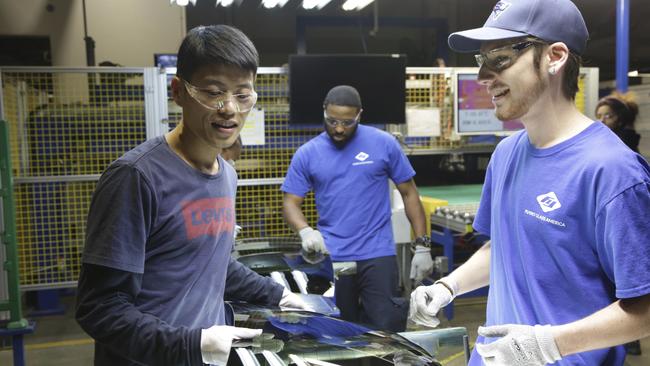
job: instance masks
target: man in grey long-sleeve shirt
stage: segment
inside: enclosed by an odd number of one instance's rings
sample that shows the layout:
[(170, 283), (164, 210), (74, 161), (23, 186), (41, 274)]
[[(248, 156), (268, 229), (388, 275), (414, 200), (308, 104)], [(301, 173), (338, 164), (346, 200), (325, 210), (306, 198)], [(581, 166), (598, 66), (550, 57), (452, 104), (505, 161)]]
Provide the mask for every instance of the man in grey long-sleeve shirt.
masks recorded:
[(262, 331), (225, 326), (224, 297), (267, 305), (302, 307), (300, 299), (268, 278), (259, 276), (231, 258), (235, 217), (234, 205), (237, 182), (236, 171), (219, 156), (224, 147), (230, 146), (237, 138), (247, 116), (258, 98), (253, 86), (258, 64), (258, 53), (251, 41), (239, 30), (224, 25), (195, 28), (188, 33), (178, 52), (177, 76), (171, 81), (173, 99), (183, 109), (182, 120), (172, 132), (145, 142), (127, 153), (110, 165), (99, 180), (88, 215), (87, 235), (79, 284), (76, 318), (84, 330), (96, 340), (95, 365), (177, 365), (226, 364), (233, 339), (254, 337)]

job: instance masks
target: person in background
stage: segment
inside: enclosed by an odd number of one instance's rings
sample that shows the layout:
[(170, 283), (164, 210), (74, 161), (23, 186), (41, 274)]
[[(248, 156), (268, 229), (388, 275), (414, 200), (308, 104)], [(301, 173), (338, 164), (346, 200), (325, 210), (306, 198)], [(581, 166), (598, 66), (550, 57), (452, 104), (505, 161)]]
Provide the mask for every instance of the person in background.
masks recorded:
[(240, 157), (243, 144), (242, 143), (241, 135), (240, 134), (233, 144), (223, 149), (221, 154), (222, 158), (232, 166), (235, 167), (237, 161)]
[(479, 208), (473, 225), (476, 231), (490, 236), (490, 240), (461, 266), (433, 285), (418, 287), (411, 296), (411, 320), (426, 324), (434, 318), (439, 309), (461, 294), (489, 285), (486, 325), (478, 329), (479, 335), (469, 365), (598, 365), (623, 366), (626, 353), (621, 344), (650, 335), (650, 221), (646, 218), (650, 205), (650, 166), (642, 157), (626, 147), (606, 126), (583, 115), (575, 106), (581, 53), (586, 49), (588, 34), (582, 15), (571, 0), (502, 0), (496, 4), (483, 27), (450, 34), (449, 46), (459, 52), (475, 52), (479, 70), (478, 79), (491, 96), (496, 116), (502, 121), (521, 119), (525, 129), (501, 140), (489, 162)]
[[(356, 262), (356, 274), (341, 276), (335, 281), (335, 299), (343, 319), (368, 324), (379, 329), (397, 331), (405, 330), (408, 304), (399, 297), (396, 249), (392, 231), (388, 179), (392, 180), (403, 198), (406, 214), (417, 238), (412, 267), (418, 268), (414, 276), (421, 279), (431, 272), (433, 265), (430, 250), (430, 241), (426, 234), (424, 210), (413, 177), (416, 174), (395, 138), (383, 131), (359, 124), (362, 111), (361, 98), (356, 88), (340, 84), (328, 92), (323, 102), (325, 131), (301, 146), (294, 154), (281, 189), (284, 193), (283, 208), (285, 218), (290, 227), (301, 236), (303, 250), (310, 252), (329, 252), (333, 262)], [(318, 230), (309, 226), (302, 211), (303, 198), (312, 189), (315, 194), (316, 207), (319, 215)]]
[(629, 148), (638, 153), (638, 147), (640, 139), (640, 135), (635, 130), (634, 125), (638, 112), (638, 106), (633, 97), (632, 93), (623, 94), (615, 92), (610, 95), (603, 98), (598, 101), (596, 109), (596, 118), (606, 124)]
[[(615, 133), (629, 148), (638, 153), (638, 147), (640, 140), (640, 136), (635, 130), (634, 125), (638, 112), (638, 107), (631, 92), (623, 94), (616, 92), (612, 93), (612, 94), (602, 98), (598, 101), (595, 113), (597, 119), (601, 121)], [(640, 341), (636, 340), (625, 344), (625, 348), (628, 354), (638, 355), (642, 354)]]
[(224, 25), (196, 27), (188, 32), (179, 49), (177, 74), (171, 82), (172, 98), (182, 109), (182, 120), (171, 132), (144, 142), (112, 163), (101, 176), (93, 196), (87, 219), (87, 232), (78, 287), (76, 320), (95, 341), (95, 365), (226, 365), (233, 339), (253, 338), (262, 331), (225, 325), (224, 297), (270, 306), (304, 307), (302, 300), (267, 277), (262, 277), (231, 258), (235, 217), (234, 207), (237, 179), (234, 169), (219, 156), (223, 149), (236, 141), (248, 113), (257, 101), (254, 84), (258, 63), (258, 54), (253, 44), (240, 30)]

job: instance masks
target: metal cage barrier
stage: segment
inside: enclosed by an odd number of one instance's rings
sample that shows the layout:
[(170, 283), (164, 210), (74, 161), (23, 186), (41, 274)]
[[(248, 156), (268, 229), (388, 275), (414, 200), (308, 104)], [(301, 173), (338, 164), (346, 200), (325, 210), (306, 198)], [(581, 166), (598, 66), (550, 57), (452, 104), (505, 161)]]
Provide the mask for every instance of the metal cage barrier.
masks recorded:
[(85, 234), (85, 221), (92, 193), (100, 174), (112, 161), (147, 138), (163, 133), (159, 114), (166, 110), (166, 93), (164, 87), (164, 75), (154, 68), (99, 68), (2, 68), (2, 115), (9, 124), (12, 170), (16, 208), (16, 220), (21, 288), (26, 289), (58, 288), (76, 286)]
[[(92, 193), (100, 175), (111, 162), (146, 139), (163, 134), (181, 121), (181, 111), (169, 98), (169, 79), (176, 71), (153, 68), (52, 68), (11, 67), (1, 69), (0, 117), (9, 123), (9, 140), (16, 209), (16, 239), (18, 246), (20, 285), (23, 290), (74, 287), (78, 278), (85, 235), (85, 222)], [(261, 126), (262, 138), (256, 145), (245, 145), (236, 166), (240, 178), (236, 204), (237, 224), (243, 227), (240, 238), (294, 236), (282, 217), (282, 194), (279, 189), (293, 154), (298, 147), (322, 131), (322, 126), (297, 126), (288, 124), (289, 96), (286, 68), (262, 68), (257, 71), (256, 88), (259, 96), (256, 108), (258, 119), (245, 125), (244, 129)], [(432, 137), (409, 136), (407, 125), (384, 125), (385, 130), (396, 135), (408, 155), (492, 151), (494, 144), (476, 144), (454, 133), (453, 88), (453, 68), (407, 68), (405, 77), (406, 89), (406, 108), (436, 108), (440, 114), (440, 135)], [(586, 86), (588, 94), (580, 92), (576, 101), (583, 111), (589, 111), (591, 95), (597, 95), (597, 69), (595, 76), (587, 70), (581, 79), (581, 86)], [(311, 225), (315, 225), (317, 218), (313, 194), (309, 194), (304, 203), (304, 212)]]

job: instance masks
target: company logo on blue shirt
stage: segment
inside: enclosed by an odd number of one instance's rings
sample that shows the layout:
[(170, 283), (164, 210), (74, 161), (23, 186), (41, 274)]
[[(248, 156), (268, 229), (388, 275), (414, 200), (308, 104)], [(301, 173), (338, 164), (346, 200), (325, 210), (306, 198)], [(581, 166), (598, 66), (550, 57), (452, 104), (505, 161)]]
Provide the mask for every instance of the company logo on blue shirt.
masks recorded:
[(371, 156), (361, 151), (354, 158), (358, 160), (351, 164), (354, 166), (359, 165), (373, 164), (375, 162), (371, 160), (366, 160)]
[(366, 153), (362, 151), (355, 156), (356, 161), (357, 159), (358, 161), (352, 163), (353, 166), (361, 165), (372, 164), (375, 162), (371, 160), (366, 161), (369, 157), (369, 154)]
[(554, 192), (548, 192), (550, 193), (543, 194), (536, 197), (538, 203), (544, 212), (549, 212), (558, 209), (562, 206), (558, 198)]
[(366, 153), (364, 152), (360, 152), (355, 156), (355, 160), (356, 159), (360, 161), (364, 161), (370, 156)]

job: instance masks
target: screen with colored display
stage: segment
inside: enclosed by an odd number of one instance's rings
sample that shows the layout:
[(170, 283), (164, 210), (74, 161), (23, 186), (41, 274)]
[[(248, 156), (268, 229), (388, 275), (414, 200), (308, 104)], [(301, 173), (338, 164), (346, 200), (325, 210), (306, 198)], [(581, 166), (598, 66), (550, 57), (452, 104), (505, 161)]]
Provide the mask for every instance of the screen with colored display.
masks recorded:
[(488, 93), (486, 87), (478, 83), (478, 70), (475, 72), (460, 72), (456, 73), (456, 91), (455, 100), (456, 132), (460, 135), (497, 134), (506, 134), (515, 132), (525, 127), (519, 120), (507, 121), (501, 121), (495, 116), (494, 107), (491, 96)]

